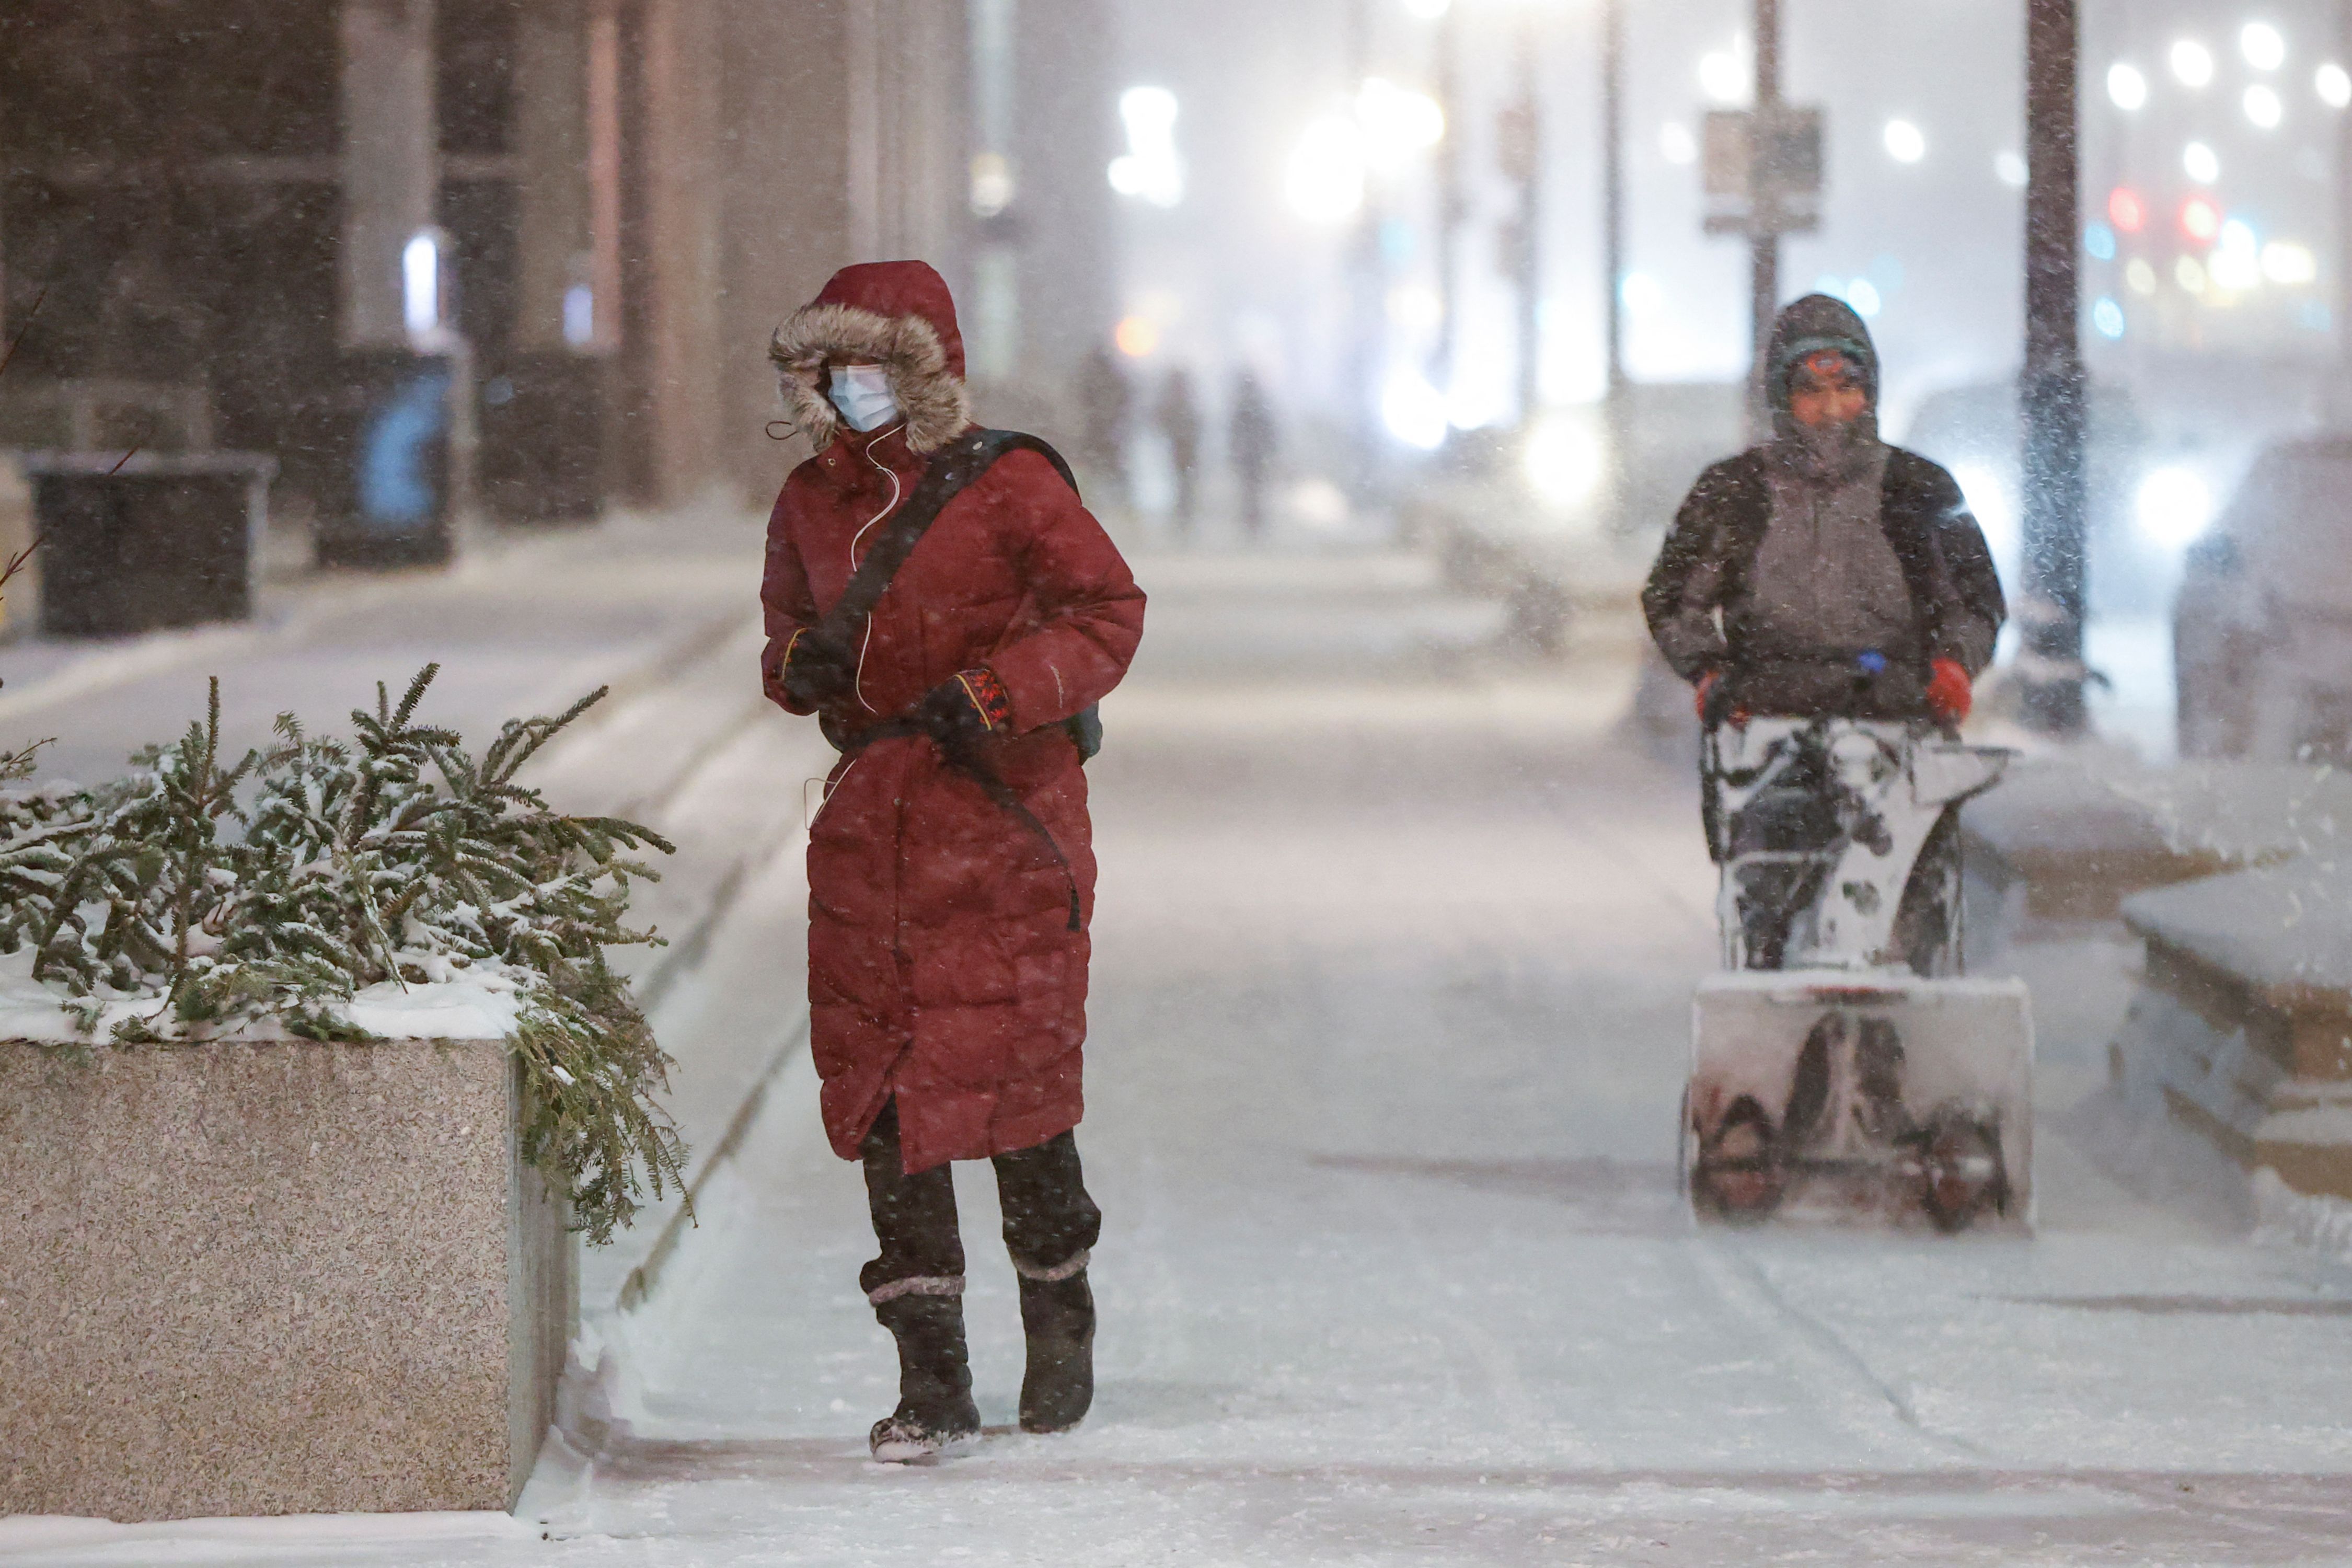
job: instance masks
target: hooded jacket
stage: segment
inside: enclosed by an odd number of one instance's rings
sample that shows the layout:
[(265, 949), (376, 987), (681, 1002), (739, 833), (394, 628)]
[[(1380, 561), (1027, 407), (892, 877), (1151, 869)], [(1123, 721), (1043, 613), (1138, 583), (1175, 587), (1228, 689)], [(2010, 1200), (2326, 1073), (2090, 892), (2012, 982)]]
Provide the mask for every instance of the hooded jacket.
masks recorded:
[[(1091, 914), (1094, 883), (1086, 779), (1066, 721), (1100, 700), (1122, 677), (1139, 640), (1145, 599), (1112, 542), (1045, 456), (1015, 449), (944, 506), (881, 596), (866, 625), (853, 691), (822, 717), (851, 747), (833, 770), (808, 843), (811, 1037), (829, 1142), (850, 1160), (882, 1108), (895, 1098), (906, 1171), (1034, 1147), (1079, 1121), (1089, 938), (1069, 929), (1071, 883), (1045, 843), (920, 733), (856, 742), (961, 673), (985, 668), (996, 677), (1010, 708), (1002, 728), (982, 742), (989, 763), (1067, 856), (1083, 910)], [(850, 267), (776, 331), (771, 351), (788, 415), (820, 448), (786, 480), (770, 521), (762, 600), (770, 642), (762, 671), (772, 699), (803, 713), (778, 679), (796, 634), (818, 624), (889, 518), (915, 490), (931, 453), (971, 427), (962, 348), (946, 284), (919, 261)], [(823, 391), (827, 357), (883, 365), (904, 420), (868, 435), (848, 431)]]
[[(1949, 658), (1975, 676), (1989, 663), (2006, 607), (1987, 546), (1955, 480), (1931, 459), (1882, 443), (1876, 426), (1880, 362), (1864, 323), (1843, 302), (1813, 294), (1782, 310), (1768, 345), (1767, 388), (1776, 427), (1773, 440), (1707, 468), (1681, 507), (1642, 594), (1646, 620), (1662, 654), (1686, 680), (1719, 671), (1726, 703), (1759, 714), (1903, 719), (1924, 716), (1931, 661)], [(1823, 349), (1837, 349), (1862, 367), (1868, 409), (1843, 444), (1826, 444), (1797, 424), (1790, 411), (1790, 376), (1801, 360)]]

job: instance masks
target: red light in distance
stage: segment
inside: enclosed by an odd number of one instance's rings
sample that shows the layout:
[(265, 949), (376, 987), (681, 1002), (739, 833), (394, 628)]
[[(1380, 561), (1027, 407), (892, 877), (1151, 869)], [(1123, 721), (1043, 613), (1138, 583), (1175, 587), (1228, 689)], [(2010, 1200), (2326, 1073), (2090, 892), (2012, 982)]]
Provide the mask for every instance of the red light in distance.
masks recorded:
[(2108, 217), (2116, 230), (2126, 235), (2139, 233), (2147, 222), (2147, 211), (2145, 204), (2137, 193), (2126, 186), (2118, 186), (2112, 192), (2107, 204)]
[(2218, 235), (2221, 223), (2221, 213), (2211, 202), (2202, 197), (2192, 197), (2183, 204), (2179, 218), (2181, 227), (2189, 237), (2201, 241), (2210, 241)]

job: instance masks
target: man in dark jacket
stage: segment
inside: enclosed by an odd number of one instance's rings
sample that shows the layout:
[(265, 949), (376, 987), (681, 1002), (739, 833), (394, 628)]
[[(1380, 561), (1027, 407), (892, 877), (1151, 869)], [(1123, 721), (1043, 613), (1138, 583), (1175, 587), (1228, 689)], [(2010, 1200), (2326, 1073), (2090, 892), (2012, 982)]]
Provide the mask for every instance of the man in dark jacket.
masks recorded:
[(1812, 294), (1783, 310), (1769, 342), (1767, 374), (1775, 427), (1772, 440), (1707, 468), (1683, 503), (1642, 597), (1650, 631), (1671, 667), (1696, 687), (1701, 714), (1711, 721), (1731, 714), (1958, 721), (1969, 713), (1972, 679), (1989, 664), (2006, 608), (1989, 551), (1955, 480), (1934, 461), (1882, 442), (1877, 428), (1878, 357), (1863, 321), (1840, 300)]
[[(1876, 426), (1878, 358), (1863, 321), (1839, 300), (1813, 294), (1781, 312), (1768, 347), (1767, 386), (1776, 425), (1772, 440), (1706, 469), (1682, 506), (1643, 593), (1651, 634), (1675, 671), (1694, 684), (1701, 717), (1734, 752), (1765, 741), (1749, 721), (1833, 719), (1957, 725), (1969, 711), (1973, 679), (1990, 662), (2006, 608), (1990, 553), (1955, 480), (1935, 462), (1882, 442)], [(1709, 851), (1731, 870), (1730, 913), (1742, 936), (1740, 963), (1778, 970), (1799, 918), (1820, 888), (1820, 864), (1843, 830), (1823, 756), (1800, 738), (1797, 765), (1776, 770), (1737, 808), (1708, 792)], [(1894, 949), (1920, 973), (1932, 973), (1948, 946), (1950, 902), (1958, 881), (1957, 813), (1947, 811), (1920, 853), (1896, 910)]]

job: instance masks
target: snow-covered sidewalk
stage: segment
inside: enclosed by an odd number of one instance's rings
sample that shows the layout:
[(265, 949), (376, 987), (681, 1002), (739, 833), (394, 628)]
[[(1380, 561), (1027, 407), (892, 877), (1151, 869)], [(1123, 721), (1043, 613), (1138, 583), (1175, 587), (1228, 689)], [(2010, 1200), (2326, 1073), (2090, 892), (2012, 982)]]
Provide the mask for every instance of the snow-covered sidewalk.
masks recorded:
[[(901, 1470), (866, 1460), (864, 1429), (893, 1403), (895, 1363), (854, 1282), (871, 1248), (856, 1173), (824, 1147), (805, 1054), (792, 1058), (646, 1306), (605, 1326), (595, 1453), (546, 1460), (519, 1519), (302, 1521), (148, 1527), (0, 1522), (0, 1562), (52, 1564), (762, 1564), (2012, 1563), (2320, 1564), (2352, 1560), (2352, 1271), (2141, 1202), (2091, 1166), (2053, 1115), (2040, 1139), (2041, 1230), (2033, 1240), (1692, 1233), (1674, 1197), (1674, 1130), (1694, 979), (1712, 962), (1711, 889), (1690, 781), (1616, 728), (1633, 675), (1622, 642), (1595, 635), (1566, 672), (1496, 668), (1463, 651), (1483, 623), (1394, 562), (1192, 564), (1158, 575), (1146, 660), (1106, 711), (1109, 745), (1091, 769), (1104, 868), (1083, 1154), (1108, 1226), (1097, 1257), (1101, 1397), (1081, 1431), (1048, 1440), (1003, 1433), (951, 1462)], [(1017, 1315), (985, 1169), (961, 1170), (977, 1390), (987, 1420), (1009, 1425), (1021, 1366)], [(2078, 1007), (2049, 1054), (2076, 1072), (2100, 1047)]]

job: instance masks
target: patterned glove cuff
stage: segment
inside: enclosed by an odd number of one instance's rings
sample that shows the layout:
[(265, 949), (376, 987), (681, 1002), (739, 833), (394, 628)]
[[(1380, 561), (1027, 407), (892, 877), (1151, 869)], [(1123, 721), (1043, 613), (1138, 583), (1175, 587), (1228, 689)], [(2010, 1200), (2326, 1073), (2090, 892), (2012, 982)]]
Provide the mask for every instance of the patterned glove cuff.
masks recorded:
[(1008, 727), (1012, 719), (1012, 707), (1009, 695), (994, 673), (984, 667), (961, 672), (956, 677), (989, 730), (992, 731)]

